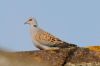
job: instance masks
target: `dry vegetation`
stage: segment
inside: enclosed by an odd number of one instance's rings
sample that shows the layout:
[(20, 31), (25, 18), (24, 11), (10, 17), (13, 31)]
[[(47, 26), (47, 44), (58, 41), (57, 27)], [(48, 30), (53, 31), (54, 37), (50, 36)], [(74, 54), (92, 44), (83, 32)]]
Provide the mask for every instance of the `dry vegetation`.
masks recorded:
[(90, 49), (89, 50), (100, 52), (100, 46), (90, 46), (86, 48)]

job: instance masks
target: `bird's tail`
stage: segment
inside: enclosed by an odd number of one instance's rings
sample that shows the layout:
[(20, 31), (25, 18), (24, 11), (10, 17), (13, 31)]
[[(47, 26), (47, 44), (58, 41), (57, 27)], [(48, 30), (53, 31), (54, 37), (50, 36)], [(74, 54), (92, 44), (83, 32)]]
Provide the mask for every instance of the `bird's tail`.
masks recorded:
[(58, 44), (58, 47), (63, 48), (68, 48), (73, 47), (77, 47), (77, 45), (75, 44), (64, 42), (62, 44)]

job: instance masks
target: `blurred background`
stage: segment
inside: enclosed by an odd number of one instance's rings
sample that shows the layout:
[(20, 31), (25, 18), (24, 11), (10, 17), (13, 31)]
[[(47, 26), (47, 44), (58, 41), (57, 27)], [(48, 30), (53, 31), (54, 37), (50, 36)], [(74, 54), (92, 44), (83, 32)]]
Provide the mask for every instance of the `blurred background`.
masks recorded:
[(9, 49), (13, 51), (22, 51), (37, 50), (37, 48), (35, 48), (32, 42), (29, 31), (29, 27), (28, 25), (24, 25), (24, 22), (28, 20), (29, 17), (35, 17), (37, 20), (40, 27), (54, 35), (58, 37), (67, 42), (73, 43), (83, 47), (86, 46), (100, 45), (100, 0), (1, 0), (0, 3), (0, 47), (3, 48)]

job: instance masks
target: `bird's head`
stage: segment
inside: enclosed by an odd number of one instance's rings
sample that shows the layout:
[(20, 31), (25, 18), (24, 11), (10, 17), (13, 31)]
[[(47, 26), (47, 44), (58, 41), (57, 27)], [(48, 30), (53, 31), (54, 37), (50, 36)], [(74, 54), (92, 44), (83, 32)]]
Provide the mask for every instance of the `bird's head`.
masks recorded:
[(27, 21), (23, 24), (28, 24), (34, 27), (37, 27), (37, 25), (38, 27), (37, 22), (35, 18), (29, 18), (28, 21)]

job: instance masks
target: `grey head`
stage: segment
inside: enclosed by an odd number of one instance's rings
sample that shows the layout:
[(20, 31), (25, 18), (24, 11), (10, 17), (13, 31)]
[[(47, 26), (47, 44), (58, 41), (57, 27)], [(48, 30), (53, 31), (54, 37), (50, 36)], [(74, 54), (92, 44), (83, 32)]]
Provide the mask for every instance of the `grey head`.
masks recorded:
[(27, 21), (23, 24), (28, 24), (33, 27), (37, 27), (38, 26), (37, 22), (35, 18), (29, 18), (28, 21)]

